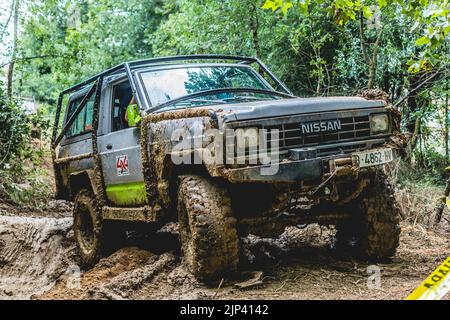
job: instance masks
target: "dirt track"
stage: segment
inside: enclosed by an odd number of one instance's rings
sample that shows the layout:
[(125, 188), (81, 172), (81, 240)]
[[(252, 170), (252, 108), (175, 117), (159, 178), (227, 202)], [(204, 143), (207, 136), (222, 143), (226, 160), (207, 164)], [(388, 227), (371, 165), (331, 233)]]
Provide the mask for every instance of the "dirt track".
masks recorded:
[[(428, 231), (419, 225), (402, 224), (401, 245), (395, 258), (390, 262), (378, 265), (381, 269), (381, 289), (368, 289), (368, 264), (337, 255), (331, 247), (331, 242), (333, 230), (312, 225), (302, 229), (290, 228), (278, 239), (274, 240), (251, 237), (243, 239), (242, 272), (238, 279), (226, 279), (218, 291), (219, 282), (209, 287), (197, 282), (181, 265), (177, 250), (176, 237), (171, 234), (161, 233), (149, 242), (165, 242), (166, 252), (151, 253), (151, 244), (140, 248), (131, 246), (125, 247), (103, 259), (90, 271), (78, 273), (76, 252), (73, 243), (70, 217), (47, 218), (42, 211), (10, 215), (4, 207), (0, 216), (0, 299), (197, 299), (403, 299), (432, 271), (450, 254), (450, 242), (444, 231)], [(245, 290), (237, 287), (243, 284), (251, 285)], [(58, 215), (68, 216), (67, 212)]]

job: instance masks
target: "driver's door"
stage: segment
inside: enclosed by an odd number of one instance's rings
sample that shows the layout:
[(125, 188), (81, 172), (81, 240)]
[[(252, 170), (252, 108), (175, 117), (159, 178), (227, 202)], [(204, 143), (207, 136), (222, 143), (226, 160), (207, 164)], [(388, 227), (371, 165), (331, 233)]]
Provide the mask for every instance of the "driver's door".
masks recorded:
[(147, 201), (143, 176), (140, 149), (140, 127), (128, 127), (125, 118), (126, 108), (132, 97), (131, 89), (127, 80), (123, 80), (113, 84), (108, 88), (109, 92), (106, 96), (105, 120), (109, 123), (107, 133), (99, 138), (99, 152), (101, 156), (107, 197), (112, 204), (118, 206), (137, 206), (144, 205)]

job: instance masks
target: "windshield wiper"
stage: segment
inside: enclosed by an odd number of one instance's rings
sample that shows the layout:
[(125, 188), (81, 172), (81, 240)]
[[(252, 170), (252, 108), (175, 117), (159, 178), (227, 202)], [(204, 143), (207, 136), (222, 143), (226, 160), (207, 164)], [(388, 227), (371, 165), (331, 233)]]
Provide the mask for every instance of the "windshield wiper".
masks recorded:
[[(235, 97), (224, 98), (222, 99), (223, 101), (238, 100), (268, 100), (268, 97), (264, 97), (246, 96), (233, 96)], [(272, 96), (271, 98), (273, 98)]]
[(153, 112), (187, 100), (191, 100), (199, 97), (218, 94), (227, 93), (256, 93), (265, 94), (287, 98), (295, 98), (295, 96), (280, 92), (272, 90), (265, 89), (247, 88), (218, 88), (220, 89), (205, 90), (183, 96), (169, 101), (159, 105), (149, 110)]
[(188, 100), (176, 102), (170, 105), (171, 106), (166, 106), (162, 108), (159, 108), (158, 106), (158, 110), (164, 109), (167, 108), (176, 109), (178, 105), (179, 106), (186, 106), (191, 105), (191, 107), (193, 103), (201, 103), (220, 104), (226, 104), (227, 102), (223, 100), (213, 99), (210, 100), (206, 99), (190, 99)]
[(187, 101), (197, 103), (213, 103), (222, 104), (226, 104), (226, 103), (225, 99), (190, 99)]

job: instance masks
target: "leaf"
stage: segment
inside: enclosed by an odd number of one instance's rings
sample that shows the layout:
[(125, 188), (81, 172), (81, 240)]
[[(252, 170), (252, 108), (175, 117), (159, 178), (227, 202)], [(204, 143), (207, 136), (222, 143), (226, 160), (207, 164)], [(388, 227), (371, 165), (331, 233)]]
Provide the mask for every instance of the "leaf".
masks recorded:
[(309, 7), (310, 3), (310, 0), (304, 0), (302, 1), (298, 4), (300, 12), (303, 14), (307, 14), (308, 12)]
[(386, 6), (387, 6), (387, 0), (378, 0), (378, 4), (380, 9), (381, 9)]
[(364, 18), (369, 19), (373, 16), (373, 12), (370, 7), (366, 6), (362, 6), (364, 7), (362, 9)]
[(293, 5), (293, 4), (289, 2), (284, 4), (283, 4), (281, 8), (282, 13), (285, 15), (287, 14), (288, 9), (290, 9)]
[(260, 8), (265, 9), (272, 9), (274, 11), (275, 4), (273, 0), (266, 0), (262, 7)]
[(446, 34), (450, 33), (450, 24), (448, 27), (447, 25), (444, 29), (444, 35), (448, 35)]
[(416, 40), (416, 45), (420, 46), (423, 45), (428, 44), (430, 41), (430, 39), (424, 36)]
[(409, 32), (411, 33), (415, 31), (420, 25), (420, 22), (418, 21), (417, 20), (411, 28)]

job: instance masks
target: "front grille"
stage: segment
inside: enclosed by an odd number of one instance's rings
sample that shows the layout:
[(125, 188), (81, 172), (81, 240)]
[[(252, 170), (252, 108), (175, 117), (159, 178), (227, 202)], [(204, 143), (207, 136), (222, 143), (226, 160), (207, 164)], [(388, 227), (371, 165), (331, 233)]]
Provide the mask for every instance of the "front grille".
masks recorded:
[[(359, 140), (371, 137), (369, 115), (364, 116), (355, 116), (339, 118), (341, 125), (341, 129), (336, 132), (320, 133), (308, 134), (304, 135), (301, 130), (301, 122), (263, 126), (262, 129), (266, 129), (266, 135), (267, 149), (270, 150), (272, 144), (278, 140), (280, 151), (285, 151), (293, 148), (322, 146), (326, 144), (332, 144)], [(322, 148), (318, 150), (324, 154), (332, 154), (333, 151)], [(353, 150), (349, 147), (345, 151), (346, 153), (362, 147), (360, 146), (352, 146)], [(270, 131), (275, 129), (278, 130), (278, 139)]]

